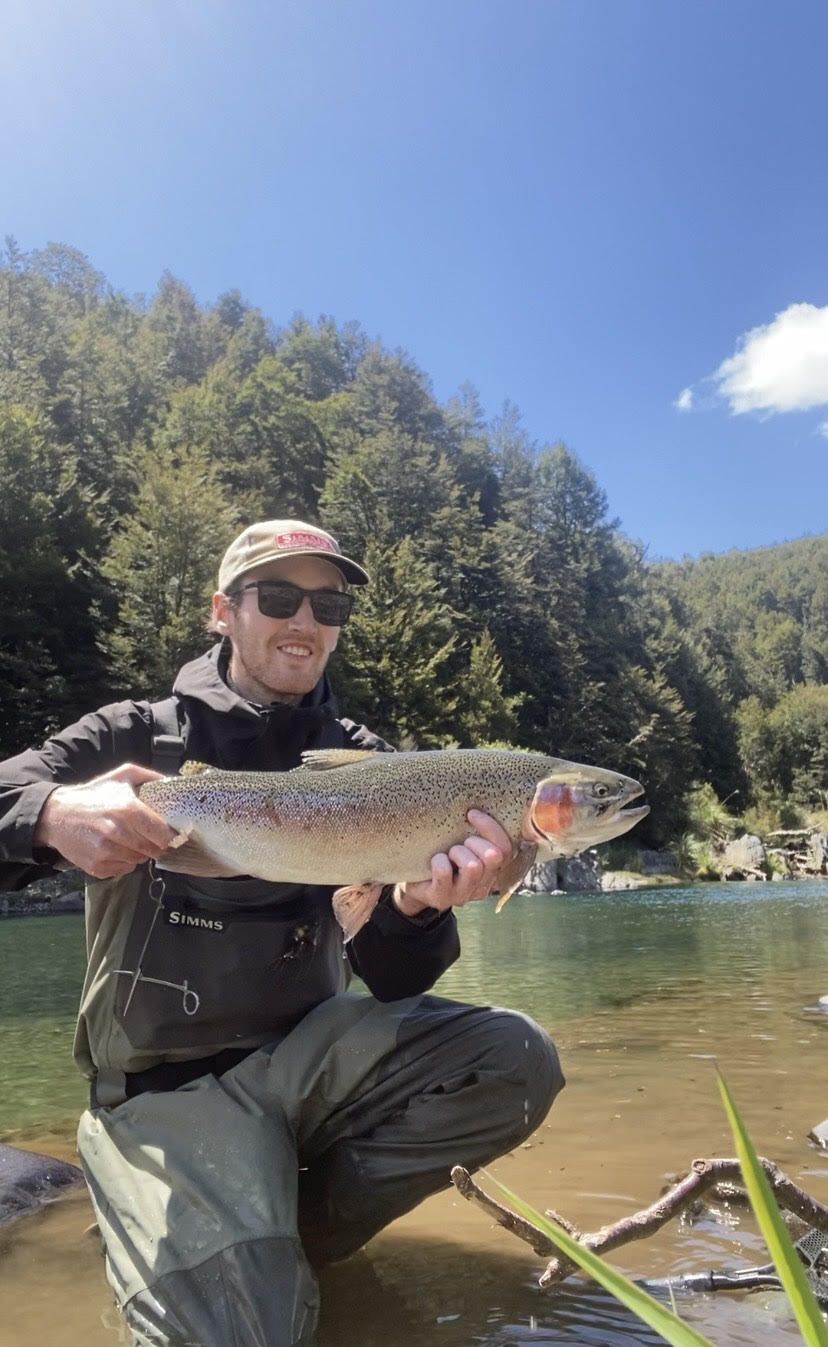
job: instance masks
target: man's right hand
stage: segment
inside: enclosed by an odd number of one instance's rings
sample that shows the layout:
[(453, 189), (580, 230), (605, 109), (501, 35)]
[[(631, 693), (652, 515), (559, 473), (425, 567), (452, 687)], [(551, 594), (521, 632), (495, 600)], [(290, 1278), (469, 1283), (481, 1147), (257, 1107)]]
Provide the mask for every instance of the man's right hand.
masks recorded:
[(34, 845), (53, 848), (66, 860), (93, 877), (101, 879), (127, 874), (148, 859), (157, 859), (170, 845), (176, 834), (161, 817), (138, 798), (137, 789), (144, 782), (158, 778), (162, 774), (135, 764), (126, 764), (84, 784), (57, 787), (48, 798), (41, 812), (34, 834)]

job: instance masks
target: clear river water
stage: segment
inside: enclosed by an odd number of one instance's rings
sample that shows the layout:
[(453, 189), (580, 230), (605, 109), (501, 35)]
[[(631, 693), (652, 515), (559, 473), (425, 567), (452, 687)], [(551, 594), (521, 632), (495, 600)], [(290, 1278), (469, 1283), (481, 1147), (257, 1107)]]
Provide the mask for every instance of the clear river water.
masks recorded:
[[(492, 1173), (540, 1209), (553, 1207), (582, 1230), (593, 1230), (651, 1203), (668, 1177), (684, 1172), (694, 1157), (734, 1153), (716, 1088), (715, 1063), (724, 1071), (758, 1148), (822, 1202), (828, 1201), (828, 1156), (806, 1139), (810, 1128), (828, 1116), (828, 1017), (816, 1003), (828, 990), (828, 882), (711, 885), (599, 895), (540, 895), (515, 898), (497, 917), (490, 902), (460, 913), (463, 956), (437, 987), (446, 997), (510, 1005), (534, 1015), (556, 1038), (568, 1083), (547, 1120), (528, 1143), (493, 1166)], [(363, 1253), (324, 1274), (319, 1347), (544, 1347), (591, 1343), (598, 1347), (645, 1347), (661, 1341), (586, 1281), (574, 1280), (546, 1295), (536, 1288), (543, 1261), (449, 1189), (385, 1231)], [(72, 1160), (74, 1122), (86, 1092), (71, 1063), (71, 1036), (83, 965), (83, 922), (76, 916), (0, 921), (0, 1138)], [(9, 1227), (0, 1245), (0, 1347), (108, 1347), (128, 1340), (113, 1308), (83, 1191)], [(764, 1248), (749, 1217), (724, 1210), (689, 1225), (671, 1224), (651, 1239), (616, 1250), (611, 1261), (636, 1277), (764, 1262)], [(688, 1297), (679, 1308), (719, 1347), (752, 1344), (774, 1347), (801, 1342), (778, 1292)]]

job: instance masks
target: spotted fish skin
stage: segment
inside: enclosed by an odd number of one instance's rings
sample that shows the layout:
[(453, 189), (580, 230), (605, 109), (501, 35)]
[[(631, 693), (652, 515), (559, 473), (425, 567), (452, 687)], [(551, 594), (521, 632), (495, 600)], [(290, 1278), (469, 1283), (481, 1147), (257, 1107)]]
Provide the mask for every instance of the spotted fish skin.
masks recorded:
[(517, 848), (528, 852), (523, 874), (536, 855), (570, 855), (626, 831), (648, 812), (646, 806), (628, 810), (628, 803), (643, 793), (639, 783), (618, 773), (536, 753), (505, 750), (443, 750), (403, 753), (369, 753), (353, 750), (329, 750), (304, 755), (303, 766), (287, 773), (207, 771), (145, 783), (139, 795), (180, 834), (180, 842), (161, 857), (161, 866), (194, 874), (249, 874), (271, 881), (341, 885), (427, 880), (432, 856), (469, 837), (468, 810), (478, 808), (497, 818)]

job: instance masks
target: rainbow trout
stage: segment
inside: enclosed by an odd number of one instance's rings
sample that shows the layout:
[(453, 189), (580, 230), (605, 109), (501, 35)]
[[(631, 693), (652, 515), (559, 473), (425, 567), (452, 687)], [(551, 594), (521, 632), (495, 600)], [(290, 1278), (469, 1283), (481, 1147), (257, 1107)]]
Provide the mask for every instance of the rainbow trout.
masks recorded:
[(500, 750), (444, 750), (391, 753), (344, 749), (306, 752), (301, 768), (277, 773), (214, 770), (201, 764), (186, 763), (181, 775), (144, 783), (138, 794), (180, 835), (157, 864), (169, 870), (204, 876), (249, 875), (272, 881), (341, 886), (334, 896), (334, 910), (348, 940), (365, 924), (378, 900), (377, 885), (429, 879), (431, 857), (469, 837), (468, 810), (476, 807), (494, 816), (513, 840), (513, 855), (501, 873), (499, 911), (537, 859), (569, 856), (624, 833), (648, 813), (648, 806), (627, 807), (644, 792), (639, 782), (618, 773), (529, 752)]

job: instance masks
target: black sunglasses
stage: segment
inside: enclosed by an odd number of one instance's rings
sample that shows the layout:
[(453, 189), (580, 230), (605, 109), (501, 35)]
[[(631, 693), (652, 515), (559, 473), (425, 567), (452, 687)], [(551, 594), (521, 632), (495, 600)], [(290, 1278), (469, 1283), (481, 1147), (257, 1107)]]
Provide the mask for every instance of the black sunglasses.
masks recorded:
[(347, 621), (353, 606), (353, 596), (342, 591), (322, 589), (305, 589), (291, 583), (274, 580), (260, 580), (243, 585), (229, 592), (229, 598), (252, 589), (257, 590), (258, 610), (266, 617), (283, 619), (296, 615), (304, 598), (309, 598), (314, 619), (322, 625), (343, 626)]

